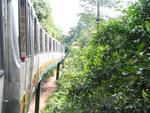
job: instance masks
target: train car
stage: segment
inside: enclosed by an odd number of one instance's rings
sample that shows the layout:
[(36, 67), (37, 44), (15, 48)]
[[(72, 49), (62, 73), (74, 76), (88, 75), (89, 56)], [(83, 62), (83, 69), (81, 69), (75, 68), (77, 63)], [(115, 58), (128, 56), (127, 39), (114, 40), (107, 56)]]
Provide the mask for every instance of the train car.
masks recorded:
[[(34, 91), (37, 93), (39, 92), (40, 83), (42, 79), (49, 70), (56, 66), (64, 59), (65, 55), (65, 47), (61, 44), (44, 30), (40, 24), (38, 20), (35, 12), (30, 0), (1, 0), (0, 3), (0, 113), (27, 113), (32, 96)], [(36, 106), (38, 104), (38, 97), (37, 98)], [(39, 94), (35, 95), (39, 96)]]
[(2, 1), (0, 1), (0, 9), (1, 7), (0, 12), (0, 113), (2, 112), (2, 105), (3, 93), (3, 89), (4, 85), (3, 87), (4, 81), (4, 72), (2, 68), (2, 63), (3, 65), (2, 60), (2, 56), (3, 58), (2, 53), (3, 53), (2, 44), (2, 38), (3, 34), (2, 29)]

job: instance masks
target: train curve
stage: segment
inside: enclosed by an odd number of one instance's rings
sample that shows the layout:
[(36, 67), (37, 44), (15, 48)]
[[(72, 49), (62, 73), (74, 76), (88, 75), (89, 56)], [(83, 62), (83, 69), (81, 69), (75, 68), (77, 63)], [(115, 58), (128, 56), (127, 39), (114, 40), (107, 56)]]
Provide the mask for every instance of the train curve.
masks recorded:
[(0, 86), (1, 84), (0, 91), (0, 113), (27, 113), (29, 108), (30, 100), (32, 96), (34, 91), (38, 92), (38, 88), (40, 83), (42, 79), (49, 70), (55, 67), (57, 67), (60, 62), (64, 59), (65, 55), (65, 47), (61, 44), (44, 30), (42, 26), (40, 25), (33, 7), (29, 0), (1, 0), (0, 3)]

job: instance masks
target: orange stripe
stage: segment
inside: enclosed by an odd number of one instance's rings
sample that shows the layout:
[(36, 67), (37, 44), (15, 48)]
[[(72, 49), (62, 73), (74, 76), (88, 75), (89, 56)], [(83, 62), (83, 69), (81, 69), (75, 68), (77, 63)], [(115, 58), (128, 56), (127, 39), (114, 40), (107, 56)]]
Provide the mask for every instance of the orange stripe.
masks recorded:
[(53, 63), (53, 61), (49, 60), (51, 61), (49, 61), (41, 66), (38, 70), (34, 75), (33, 79), (32, 80), (32, 86), (35, 86), (36, 81), (41, 74), (45, 69), (47, 66)]
[(48, 65), (52, 64), (53, 62), (54, 61), (50, 60), (48, 62), (42, 65), (34, 75), (34, 77), (32, 79), (32, 83), (31, 87), (28, 88), (27, 91), (23, 96), (21, 100), (21, 106), (20, 104), (21, 110), (20, 108), (21, 113), (25, 113), (26, 109), (25, 105), (26, 106), (29, 102), (27, 102), (27, 97), (30, 96), (33, 88), (34, 85), (35, 87), (36, 81), (38, 78)]

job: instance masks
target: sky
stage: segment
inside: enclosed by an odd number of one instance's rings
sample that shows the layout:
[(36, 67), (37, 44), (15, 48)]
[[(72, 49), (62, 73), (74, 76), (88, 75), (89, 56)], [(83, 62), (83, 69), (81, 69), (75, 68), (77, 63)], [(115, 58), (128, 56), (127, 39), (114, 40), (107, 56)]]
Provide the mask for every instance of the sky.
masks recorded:
[[(82, 7), (81, 9), (79, 0), (49, 0), (50, 7), (52, 8), (52, 13), (55, 25), (62, 29), (63, 33), (66, 34), (67, 34), (71, 27), (76, 26), (79, 18), (78, 19), (78, 15), (81, 11), (82, 13)], [(105, 16), (107, 18), (112, 17), (116, 17), (121, 14), (119, 13), (121, 12), (116, 12), (115, 9), (110, 9), (104, 8), (106, 9), (99, 9), (102, 10), (104, 14), (102, 15)], [(125, 6), (127, 2), (132, 1), (137, 1), (135, 0), (120, 0), (123, 2), (123, 6)]]
[(79, 0), (49, 0), (50, 6), (52, 9), (52, 13), (54, 21), (54, 22), (56, 25), (57, 26), (61, 28), (64, 34), (68, 34), (67, 33), (71, 27), (75, 26), (76, 25), (77, 25), (78, 18), (77, 14), (81, 12), (81, 8), (79, 4)]

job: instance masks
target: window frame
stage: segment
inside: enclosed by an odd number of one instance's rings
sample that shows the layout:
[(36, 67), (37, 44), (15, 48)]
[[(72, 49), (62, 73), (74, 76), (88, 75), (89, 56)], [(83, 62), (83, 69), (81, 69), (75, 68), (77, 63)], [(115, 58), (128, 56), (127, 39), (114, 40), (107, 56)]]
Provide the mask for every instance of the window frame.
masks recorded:
[(19, 49), (21, 62), (22, 60), (24, 63), (26, 56), (27, 58), (27, 34), (26, 36), (27, 30), (27, 24), (26, 26), (27, 20), (27, 2), (23, 0), (20, 0), (19, 4), (20, 2), (19, 9)]
[(26, 32), (27, 36), (26, 34), (27, 44), (27, 54), (29, 57), (32, 53), (32, 49), (31, 44), (32, 43), (31, 39), (32, 41), (31, 36), (31, 19), (30, 21), (31, 17), (31, 8), (29, 4), (27, 4), (26, 15), (27, 15), (26, 18), (27, 18), (26, 21)]
[(47, 37), (47, 52), (49, 52), (49, 34)]
[(47, 33), (45, 33), (45, 52), (47, 52)]
[(3, 28), (2, 15), (3, 17), (2, 10), (2, 0), (0, 2), (0, 71), (2, 69), (3, 65)]
[(34, 54), (38, 54), (38, 40), (37, 27), (37, 20), (38, 19), (34, 18)]
[(50, 53), (52, 48), (51, 45), (51, 37), (49, 37), (49, 51)]
[(55, 40), (53, 40), (53, 52), (55, 52)]
[(38, 29), (40, 30), (40, 42), (39, 40), (40, 44), (40, 53), (44, 52), (43, 51), (43, 32), (42, 28)]

